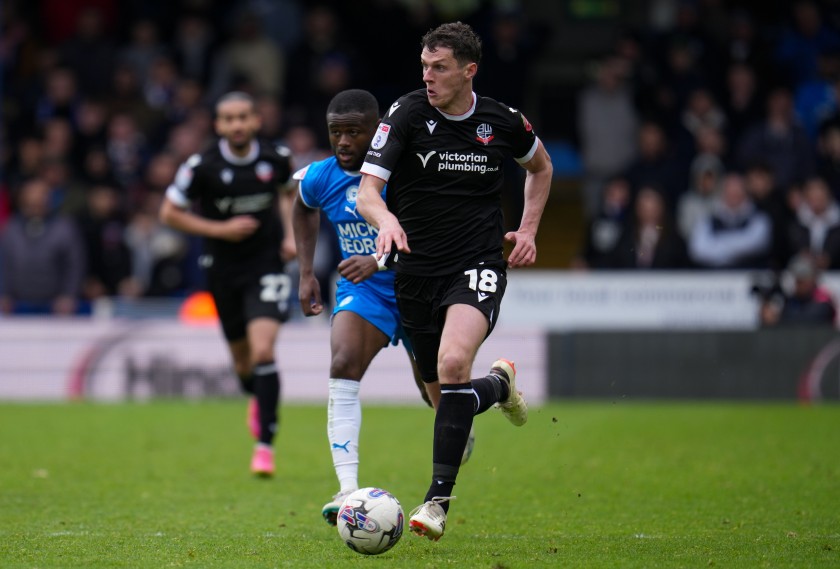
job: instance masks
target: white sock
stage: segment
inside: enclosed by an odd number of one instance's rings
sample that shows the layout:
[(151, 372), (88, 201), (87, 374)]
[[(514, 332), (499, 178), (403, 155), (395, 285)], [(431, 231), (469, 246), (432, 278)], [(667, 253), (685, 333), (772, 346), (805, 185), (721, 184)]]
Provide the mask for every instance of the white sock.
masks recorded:
[(362, 418), (361, 407), (359, 396), (360, 382), (351, 380), (331, 378), (329, 382), (328, 423), (328, 435), (335, 471), (340, 484), (340, 492), (358, 489), (358, 469), (359, 463), (358, 444)]

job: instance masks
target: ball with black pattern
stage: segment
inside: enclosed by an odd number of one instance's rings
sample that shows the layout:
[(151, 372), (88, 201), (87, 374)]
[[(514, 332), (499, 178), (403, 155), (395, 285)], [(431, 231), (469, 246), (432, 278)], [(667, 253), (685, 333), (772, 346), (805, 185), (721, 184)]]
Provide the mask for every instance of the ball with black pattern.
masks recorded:
[(404, 526), (404, 514), (400, 502), (390, 493), (380, 488), (366, 487), (353, 492), (346, 497), (337, 515), (337, 530), (342, 540), (355, 552), (366, 555), (377, 555), (390, 550), (402, 537)]

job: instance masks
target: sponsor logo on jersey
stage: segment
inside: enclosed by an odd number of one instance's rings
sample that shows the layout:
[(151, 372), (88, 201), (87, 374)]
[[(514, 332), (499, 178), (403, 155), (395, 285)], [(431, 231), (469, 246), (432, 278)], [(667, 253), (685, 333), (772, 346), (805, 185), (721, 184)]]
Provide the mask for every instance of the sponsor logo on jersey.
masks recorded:
[(265, 161), (261, 161), (256, 164), (255, 168), (255, 172), (258, 179), (265, 183), (269, 182), (274, 174), (274, 170), (271, 164)]
[(380, 124), (373, 139), (371, 146), (372, 148), (377, 150), (382, 149), (385, 145), (387, 141), (391, 126), (380, 122)]
[(223, 213), (227, 213), (228, 212), (233, 201), (233, 198), (227, 197), (215, 200), (215, 204), (218, 210)]
[(437, 127), (437, 122), (431, 119), (425, 122), (426, 125), (430, 135), (432, 134), (435, 129), (436, 125)]
[(425, 155), (418, 153), (416, 154), (425, 168), (433, 155), (438, 155), (437, 172), (449, 171), (458, 172), (473, 172), (481, 174), (495, 172), (499, 170), (498, 166), (493, 167), (489, 166), (489, 156), (473, 152), (467, 153), (445, 151), (439, 152), (435, 151), (431, 151)]
[(215, 204), (218, 210), (223, 213), (238, 214), (252, 213), (265, 210), (269, 208), (273, 202), (274, 194), (270, 192), (265, 193), (236, 197), (226, 197), (215, 200)]
[(349, 254), (357, 254), (366, 255), (376, 253), (376, 246), (375, 239), (378, 233), (377, 229), (365, 221), (358, 221), (356, 222), (341, 222), (336, 225), (338, 239), (341, 250)]
[(493, 130), (491, 126), (486, 123), (482, 123), (477, 127), (476, 134), (476, 139), (486, 145), (494, 139)]
[(425, 169), (431, 156), (433, 156), (437, 152), (433, 150), (424, 155), (420, 153), (416, 153), (416, 154), (420, 160)]
[(478, 301), (481, 302), (487, 299), (489, 296), (488, 294), (480, 292), (477, 292), (478, 297)]
[(228, 168), (223, 168), (220, 173), (220, 178), (223, 183), (227, 185), (231, 184), (233, 180), (234, 174), (232, 170)]
[(395, 101), (390, 107), (388, 115), (389, 117), (400, 108), (400, 104), (399, 101)]

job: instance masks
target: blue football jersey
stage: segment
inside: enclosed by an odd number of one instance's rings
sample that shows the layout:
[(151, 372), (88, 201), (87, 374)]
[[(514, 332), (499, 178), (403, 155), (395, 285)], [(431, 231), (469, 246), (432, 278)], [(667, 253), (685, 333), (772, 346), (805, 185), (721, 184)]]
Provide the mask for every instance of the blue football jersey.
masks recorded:
[[(356, 204), (361, 174), (348, 172), (342, 169), (334, 156), (311, 164), (295, 173), (293, 177), (299, 181), (299, 194), (304, 204), (312, 209), (319, 208), (324, 212), (335, 229), (343, 259), (356, 255), (373, 255), (376, 250), (375, 239), (379, 231), (367, 222), (356, 210)], [(394, 271), (379, 271), (361, 284), (374, 287), (387, 296), (393, 296)], [(342, 276), (340, 285), (346, 280)], [(385, 198), (385, 188), (381, 196)]]

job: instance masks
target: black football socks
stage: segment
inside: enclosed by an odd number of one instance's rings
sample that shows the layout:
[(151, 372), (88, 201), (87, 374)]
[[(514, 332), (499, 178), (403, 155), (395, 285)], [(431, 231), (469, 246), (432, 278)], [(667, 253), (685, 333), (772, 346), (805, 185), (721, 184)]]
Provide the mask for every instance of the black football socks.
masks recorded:
[(254, 378), (253, 373), (250, 373), (246, 375), (237, 375), (239, 382), (241, 391), (247, 394), (254, 395)]
[[(434, 424), (433, 468), (433, 480), (424, 501), (429, 501), (436, 497), (446, 497), (451, 496), (471, 427), (475, 406), (475, 396), (470, 382), (459, 384), (441, 384), (441, 397)], [(449, 501), (444, 501), (440, 505), (448, 512)]]
[[(483, 413), (496, 403), (507, 400), (509, 393), (509, 383), (492, 371), (485, 377), (472, 380), (471, 384), (475, 394), (475, 404), (474, 411), (476, 415)], [(499, 374), (505, 373), (499, 370)]]
[(259, 442), (264, 444), (271, 445), (277, 428), (277, 411), (279, 403), (280, 389), (280, 377), (275, 362), (271, 361), (256, 364), (253, 371), (253, 386), (258, 405), (260, 428)]

